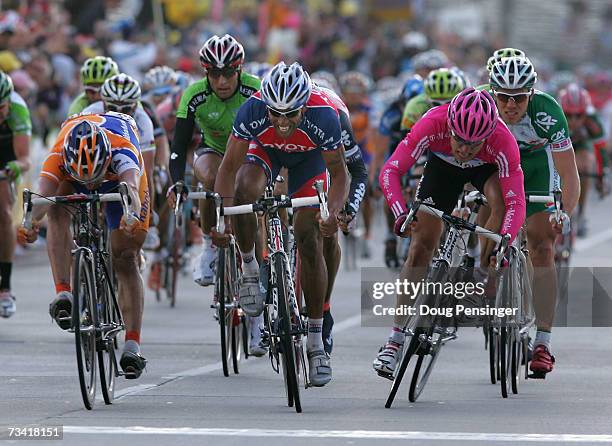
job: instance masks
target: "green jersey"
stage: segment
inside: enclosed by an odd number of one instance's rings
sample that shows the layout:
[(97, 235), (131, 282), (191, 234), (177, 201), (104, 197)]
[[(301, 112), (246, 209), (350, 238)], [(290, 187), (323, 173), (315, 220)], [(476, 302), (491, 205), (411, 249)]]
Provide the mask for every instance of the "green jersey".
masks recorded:
[(90, 103), (85, 93), (86, 92), (81, 92), (73, 101), (70, 105), (68, 111), (68, 116), (81, 113), (86, 107), (90, 105)]
[(9, 113), (5, 121), (0, 124), (0, 168), (3, 168), (7, 162), (15, 160), (16, 156), (14, 152), (13, 141), (13, 136), (18, 134), (31, 135), (32, 130), (32, 126), (29, 109), (21, 96), (17, 93), (13, 92), (10, 97)]
[(427, 111), (434, 106), (429, 102), (425, 92), (410, 99), (405, 106), (401, 123), (401, 130), (405, 131), (411, 129), (414, 125)]
[(202, 79), (189, 86), (182, 95), (176, 114), (177, 119), (193, 119), (202, 132), (202, 147), (211, 148), (223, 154), (231, 131), (233, 123), (239, 108), (248, 98), (260, 88), (260, 78), (242, 71), (237, 92), (230, 98), (222, 100), (212, 91), (207, 78)]

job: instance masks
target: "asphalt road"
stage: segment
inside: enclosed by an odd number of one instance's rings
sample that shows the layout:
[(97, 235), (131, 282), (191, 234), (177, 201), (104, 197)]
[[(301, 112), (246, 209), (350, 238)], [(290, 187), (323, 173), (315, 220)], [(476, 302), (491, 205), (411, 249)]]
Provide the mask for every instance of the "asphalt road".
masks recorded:
[[(14, 269), (14, 290), (18, 298), (18, 313), (10, 320), (0, 320), (0, 425), (8, 427), (30, 425), (63, 426), (63, 445), (126, 443), (133, 445), (168, 444), (245, 444), (317, 443), (322, 445), (382, 443), (440, 445), (457, 441), (461, 444), (612, 443), (612, 328), (557, 328), (553, 334), (553, 347), (557, 368), (544, 380), (521, 381), (520, 394), (501, 399), (499, 387), (489, 384), (488, 361), (481, 332), (474, 328), (460, 329), (459, 339), (447, 345), (421, 398), (414, 404), (407, 401), (408, 383), (403, 385), (392, 409), (383, 408), (391, 382), (377, 376), (370, 365), (389, 329), (361, 327), (360, 312), (360, 270), (341, 270), (333, 297), (333, 314), (336, 321), (332, 382), (325, 387), (302, 390), (302, 415), (286, 406), (282, 377), (272, 371), (268, 358), (251, 358), (241, 363), (240, 374), (223, 377), (219, 362), (218, 327), (209, 308), (213, 289), (197, 287), (188, 277), (181, 278), (177, 306), (172, 310), (166, 302), (159, 303), (147, 292), (141, 350), (148, 361), (147, 370), (138, 381), (119, 380), (115, 404), (105, 407), (99, 390), (94, 411), (84, 409), (79, 390), (73, 337), (52, 325), (47, 310), (53, 289), (45, 251), (37, 249), (20, 256)], [(580, 266), (602, 267), (611, 265), (612, 235), (608, 219), (612, 197), (604, 201), (591, 201), (590, 237), (578, 241), (574, 262)], [(376, 235), (372, 260), (358, 260), (360, 266), (382, 266), (382, 234)], [(612, 290), (612, 285), (602, 281), (603, 288)], [(590, 285), (583, 285), (588, 300)]]

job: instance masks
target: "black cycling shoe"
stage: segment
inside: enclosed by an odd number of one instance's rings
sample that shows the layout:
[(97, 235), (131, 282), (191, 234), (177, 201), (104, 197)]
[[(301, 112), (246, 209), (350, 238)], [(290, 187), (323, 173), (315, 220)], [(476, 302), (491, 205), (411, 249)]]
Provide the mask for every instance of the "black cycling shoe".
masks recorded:
[(125, 379), (135, 379), (139, 378), (147, 363), (146, 359), (139, 354), (141, 353), (136, 353), (129, 351), (124, 351), (121, 357), (120, 365), (124, 373)]
[(55, 321), (62, 330), (68, 330), (72, 324), (72, 297), (70, 293), (66, 292), (60, 292), (54, 300), (49, 304), (49, 314)]
[(333, 341), (332, 330), (334, 322), (333, 318), (329, 310), (323, 312), (323, 319), (322, 334), (324, 349), (327, 354), (331, 355), (333, 347)]

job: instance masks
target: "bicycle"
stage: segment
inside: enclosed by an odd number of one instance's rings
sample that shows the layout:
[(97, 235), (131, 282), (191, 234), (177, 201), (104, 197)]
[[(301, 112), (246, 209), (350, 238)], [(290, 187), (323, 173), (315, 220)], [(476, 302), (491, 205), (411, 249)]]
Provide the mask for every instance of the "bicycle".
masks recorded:
[(328, 217), (327, 203), (322, 181), (316, 181), (317, 196), (292, 199), (284, 195), (273, 195), (273, 187), (267, 186), (263, 198), (252, 204), (220, 208), (217, 215), (236, 215), (252, 213), (263, 213), (267, 224), (267, 236), (269, 271), (266, 286), (266, 304), (264, 308), (264, 326), (263, 339), (270, 345), (269, 353), (272, 369), (279, 374), (282, 367), (288, 406), (293, 407), (299, 414), (302, 410), (300, 396), (300, 375), (305, 389), (309, 387), (303, 341), (303, 337), (307, 334), (305, 319), (300, 313), (295, 291), (291, 265), (286, 250), (281, 219), (278, 211), (283, 208), (295, 208), (320, 205), (322, 219)]
[(117, 337), (125, 328), (118, 300), (117, 291), (111, 265), (111, 254), (109, 232), (105, 229), (104, 220), (100, 213), (100, 203), (121, 201), (127, 223), (131, 224), (135, 220), (129, 211), (128, 203), (129, 197), (126, 183), (121, 183), (118, 187), (119, 193), (103, 193), (77, 194), (62, 196), (32, 198), (35, 194), (27, 189), (23, 190), (24, 213), (23, 226), (28, 229), (32, 228), (32, 213), (34, 206), (51, 205), (63, 205), (73, 210), (72, 286), (73, 292), (72, 315), (68, 318), (71, 325), (69, 332), (74, 333), (80, 389), (85, 407), (89, 410), (93, 408), (96, 390), (96, 361), (99, 369), (101, 390), (106, 404), (113, 404), (116, 377), (125, 375), (117, 367), (116, 351), (118, 348)]
[[(403, 329), (404, 334), (411, 337), (408, 347), (404, 349), (399, 367), (394, 375), (384, 376), (394, 381), (385, 405), (386, 409), (391, 407), (412, 356), (417, 357), (409, 389), (409, 400), (414, 403), (421, 394), (430, 377), (442, 346), (456, 338), (457, 325), (456, 316), (448, 313), (446, 309), (455, 307), (456, 302), (455, 298), (436, 291), (430, 291), (430, 287), (418, 296), (414, 308), (420, 309), (423, 305), (433, 310), (434, 316), (417, 313), (408, 319)], [(497, 234), (461, 218), (446, 214), (419, 201), (415, 201), (402, 228), (402, 233), (413, 220), (420, 209), (443, 220), (448, 228), (446, 237), (440, 247), (437, 255), (433, 260), (425, 282), (434, 284), (447, 282), (451, 277), (451, 265), (459, 264), (455, 249), (465, 231), (482, 235), (500, 244), (500, 251), (497, 258), (497, 267), (499, 267), (508, 242), (508, 237)]]
[[(234, 374), (239, 374), (239, 364), (241, 355), (240, 344), (242, 342), (245, 358), (248, 354), (248, 340), (244, 337), (249, 333), (245, 316), (239, 305), (239, 282), (241, 275), (239, 254), (234, 237), (230, 235), (230, 241), (227, 247), (219, 248), (217, 253), (214, 293), (214, 300), (210, 307), (215, 309), (215, 318), (219, 322), (222, 366), (224, 376), (229, 377), (229, 363), (231, 363)], [(221, 218), (222, 206), (222, 199), (217, 193), (205, 191), (197, 191), (188, 193), (187, 200), (198, 200), (211, 199), (215, 201), (217, 225), (216, 230), (221, 233), (225, 230), (224, 222)], [(183, 199), (178, 199), (174, 211), (176, 228), (181, 228), (184, 222)], [(182, 187), (178, 184), (176, 194), (181, 197)]]

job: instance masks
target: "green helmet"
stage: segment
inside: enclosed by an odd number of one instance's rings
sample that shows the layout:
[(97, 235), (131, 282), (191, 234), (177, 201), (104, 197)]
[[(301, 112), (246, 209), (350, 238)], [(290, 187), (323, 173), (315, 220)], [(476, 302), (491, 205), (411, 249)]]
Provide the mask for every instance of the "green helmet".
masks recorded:
[(14, 90), (13, 84), (12, 80), (9, 75), (0, 70), (0, 102), (3, 102), (9, 98)]
[(526, 57), (524, 51), (514, 48), (507, 47), (509, 48), (502, 48), (495, 51), (492, 56), (488, 59), (487, 64), (487, 71), (490, 73), (494, 64), (500, 60), (505, 57), (512, 57), (516, 56), (521, 57)]
[(119, 73), (118, 67), (115, 61), (114, 61), (109, 57), (97, 56), (88, 59), (84, 62), (81, 68), (81, 79), (83, 85), (98, 84), (102, 84), (107, 79)]
[(432, 101), (446, 102), (450, 100), (465, 88), (465, 85), (463, 80), (454, 69), (440, 68), (435, 70), (431, 71), (424, 82), (424, 88), (426, 96)]

